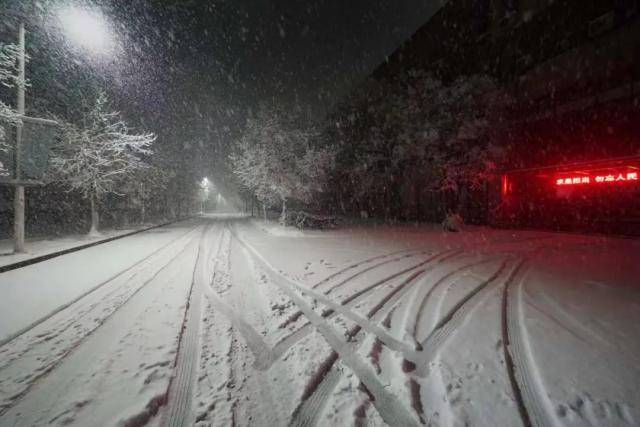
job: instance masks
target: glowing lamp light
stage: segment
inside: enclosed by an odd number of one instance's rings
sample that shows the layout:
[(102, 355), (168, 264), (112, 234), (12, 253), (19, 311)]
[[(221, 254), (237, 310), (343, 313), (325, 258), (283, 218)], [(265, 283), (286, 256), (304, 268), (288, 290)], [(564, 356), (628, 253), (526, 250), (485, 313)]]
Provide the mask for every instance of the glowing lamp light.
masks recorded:
[(70, 7), (62, 10), (59, 15), (60, 21), (64, 31), (68, 38), (75, 44), (96, 53), (107, 53), (112, 49), (113, 45), (112, 35), (105, 19), (100, 13), (74, 7)]

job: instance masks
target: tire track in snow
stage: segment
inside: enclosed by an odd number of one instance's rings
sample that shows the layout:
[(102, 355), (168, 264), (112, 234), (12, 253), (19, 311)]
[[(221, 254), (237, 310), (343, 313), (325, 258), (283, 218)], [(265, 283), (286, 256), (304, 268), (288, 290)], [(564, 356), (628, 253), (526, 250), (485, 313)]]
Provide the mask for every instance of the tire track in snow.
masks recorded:
[(199, 370), (197, 385), (198, 403), (194, 425), (213, 425), (213, 420), (220, 425), (231, 425), (233, 417), (233, 397), (232, 392), (236, 382), (233, 359), (236, 336), (236, 331), (229, 320), (214, 308), (206, 297), (203, 301), (203, 331), (200, 346)]
[[(206, 288), (206, 296), (214, 306), (228, 318), (240, 333), (255, 356), (254, 368), (261, 370), (267, 370), (301, 339), (307, 336), (311, 331), (312, 323), (307, 323), (279, 341), (272, 348), (267, 344), (259, 333), (240, 315), (229, 305), (222, 300), (212, 289)], [(376, 331), (386, 338), (384, 342), (402, 351), (403, 343), (392, 337), (385, 331), (374, 324), (371, 324), (362, 316), (347, 310), (349, 306), (355, 304), (368, 292), (382, 285), (395, 278), (444, 255), (443, 259), (451, 253), (451, 251), (443, 251), (412, 267), (399, 273), (395, 273), (383, 279), (378, 281), (363, 292), (348, 298), (340, 304), (336, 303), (317, 292), (313, 292), (314, 296), (324, 300), (333, 308), (321, 315), (327, 320), (338, 314), (343, 314), (371, 331)], [(303, 286), (300, 290), (311, 292), (308, 288)], [(396, 289), (385, 300), (395, 294)]]
[[(385, 330), (374, 323), (369, 321), (369, 318), (384, 306), (393, 296), (396, 292), (400, 291), (409, 284), (412, 283), (426, 271), (424, 269), (413, 271), (437, 260), (443, 255), (437, 254), (407, 269), (376, 282), (372, 285), (338, 303), (324, 295), (301, 285), (295, 285), (300, 292), (313, 298), (331, 308), (323, 312), (322, 317), (325, 318), (336, 313), (344, 316), (356, 323), (362, 329), (373, 334), (379, 339), (388, 347), (400, 352), (405, 352), (413, 350), (413, 346), (406, 343), (392, 336)], [(408, 278), (403, 281), (377, 303), (369, 312), (366, 317), (349, 310), (346, 305), (373, 289), (379, 287), (380, 285), (400, 276), (413, 272)]]
[[(413, 354), (417, 357), (415, 361), (422, 376), (426, 374), (425, 369), (428, 369), (427, 365), (439, 349), (464, 322), (468, 316), (496, 287), (497, 280), (505, 273), (508, 263), (514, 257), (501, 255), (503, 256), (494, 256), (456, 269), (456, 274), (469, 268), (479, 265), (498, 260), (502, 260), (501, 267), (487, 279), (481, 283), (459, 300), (439, 322), (429, 335), (420, 344), (420, 350)], [(521, 258), (521, 261), (517, 262), (503, 284), (507, 284), (512, 280), (511, 276), (525, 262), (526, 258)], [(531, 252), (537, 252), (545, 247), (541, 246), (532, 249)], [(445, 277), (446, 280), (451, 280), (452, 276), (449, 272)], [(415, 325), (415, 321), (411, 325)]]
[[(322, 409), (330, 393), (338, 382), (340, 377), (332, 363), (328, 367), (324, 367), (318, 372), (316, 376), (320, 380), (314, 386), (312, 391), (309, 396), (305, 391), (306, 398), (296, 410), (291, 424), (298, 425), (307, 425), (314, 422)], [(297, 330), (274, 346), (274, 350), (279, 349), (280, 356), (301, 337), (307, 335), (303, 331), (310, 328), (314, 325), (308, 323)], [(336, 303), (329, 300), (325, 300), (319, 292), (305, 292), (309, 295), (317, 297), (321, 302), (328, 303), (332, 308), (324, 312), (323, 317), (327, 318), (332, 317), (335, 313), (335, 309), (341, 306)], [(265, 264), (274, 272), (279, 275), (284, 277), (288, 282), (292, 283), (302, 292), (308, 291), (309, 288), (301, 285), (285, 276), (282, 272), (278, 271), (267, 263)], [(359, 275), (366, 271), (370, 271), (380, 265), (387, 264), (394, 261), (407, 258), (407, 256), (402, 256), (394, 259), (368, 268), (361, 272), (355, 273), (354, 277)], [(358, 293), (349, 297), (352, 301), (347, 300), (347, 302), (356, 302), (363, 294), (372, 289), (370, 288), (363, 293)], [(348, 334), (352, 337), (356, 336), (363, 327), (357, 324), (355, 328)], [(325, 283), (343, 273), (342, 271), (336, 273), (320, 282), (320, 284)], [(448, 258), (458, 255), (461, 251), (454, 251)], [(363, 319), (356, 319), (351, 315), (351, 319), (356, 321), (362, 324)], [(249, 246), (242, 239), (238, 238), (245, 246)], [(348, 267), (343, 271), (348, 271), (356, 267)], [(365, 324), (370, 333), (371, 331), (370, 325)], [(310, 407), (320, 408), (316, 410), (309, 410)], [(343, 280), (339, 283), (347, 283), (349, 280)], [(317, 392), (321, 389), (325, 389), (327, 391)], [(492, 260), (485, 260), (482, 263), (488, 262)], [(345, 314), (349, 317), (349, 313), (338, 313)], [(416, 359), (416, 357), (410, 357), (410, 359)], [(417, 406), (422, 405), (419, 401)], [(394, 299), (394, 304), (398, 299)], [(317, 283), (311, 290), (318, 285)], [(331, 386), (326, 387), (327, 383)], [(320, 396), (321, 399), (315, 398)], [(420, 271), (418, 275), (423, 273)], [(327, 396), (323, 396), (326, 392)], [(394, 275), (391, 279), (397, 276)], [(276, 360), (280, 357), (275, 357)], [(381, 257), (374, 257), (378, 259)], [(414, 401), (414, 407), (416, 406)]]
[(507, 265), (507, 261), (503, 261), (500, 268), (491, 276), (471, 291), (450, 310), (445, 315), (438, 323), (430, 334), (421, 343), (422, 351), (416, 352), (412, 355), (416, 359), (410, 360), (416, 364), (416, 369), (415, 374), (421, 377), (425, 377), (429, 371), (429, 364), (438, 353), (443, 346), (466, 320), (473, 311), (492, 291), (496, 289), (499, 278), (505, 275)]
[[(415, 283), (430, 267), (414, 272), (398, 286), (393, 289), (374, 306), (366, 316), (376, 321), (371, 324), (361, 316), (346, 310), (348, 306), (355, 303), (368, 292), (391, 280), (427, 264), (435, 262), (442, 262), (459, 254), (459, 250), (453, 249), (440, 252), (409, 268), (380, 280), (363, 291), (350, 296), (343, 302), (344, 306), (327, 299), (322, 294), (315, 292), (304, 286), (297, 286), (301, 292), (309, 292), (334, 308), (324, 311), (323, 316), (326, 320), (337, 314), (343, 314), (360, 323), (347, 332), (348, 339), (352, 340), (361, 333), (363, 326), (371, 332), (376, 332), (385, 337), (386, 344), (401, 351), (411, 349), (410, 347), (400, 348), (402, 344), (393, 346), (391, 342), (396, 340), (383, 329), (376, 326), (378, 313), (383, 314), (380, 310), (389, 305), (393, 306), (410, 288), (409, 284)], [(310, 386), (311, 391), (307, 390), (301, 404), (296, 408), (291, 423), (295, 425), (307, 425), (317, 418), (340, 378), (334, 365), (337, 360), (332, 354), (314, 376), (318, 380), (312, 380)], [(308, 323), (278, 343), (274, 348), (271, 363), (279, 359), (284, 353), (289, 348), (308, 333), (313, 325)]]
[(234, 309), (222, 300), (210, 289), (205, 288), (207, 297), (212, 305), (229, 319), (233, 326), (240, 334), (243, 338), (245, 342), (255, 356), (254, 368), (261, 370), (266, 370), (272, 365), (274, 358), (272, 355), (272, 350), (264, 341), (259, 333), (247, 322), (239, 315), (237, 315)]
[[(373, 265), (357, 272), (346, 278), (336, 283), (327, 289), (322, 292), (328, 295), (336, 289), (348, 283), (357, 277), (382, 266), (398, 261), (426, 254), (428, 253), (428, 251), (422, 250), (415, 250), (403, 255), (380, 262)], [(315, 285), (311, 288), (313, 289), (316, 287)]]
[(305, 392), (302, 402), (293, 412), (289, 426), (294, 427), (306, 427), (316, 425), (322, 412), (326, 406), (329, 397), (337, 385), (341, 377), (341, 374), (335, 364), (337, 360), (338, 354), (334, 352), (324, 361), (323, 365), (329, 365), (326, 370), (322, 370), (315, 374), (318, 378), (314, 384), (309, 384), (311, 391)]
[[(446, 283), (448, 288), (443, 289), (443, 293), (440, 297), (437, 303), (435, 313), (434, 324), (430, 334), (446, 325), (463, 306), (468, 301), (479, 292), (483, 290), (488, 284), (495, 280), (506, 267), (506, 260), (494, 257), (476, 262), (465, 264), (449, 272), (440, 278), (434, 285), (420, 302), (418, 315), (413, 326), (413, 337), (418, 341), (417, 331), (420, 319), (426, 308), (427, 304), (435, 291), (439, 290)], [(502, 261), (497, 270), (486, 279), (481, 279), (480, 283), (469, 292), (460, 298), (455, 303), (444, 316), (440, 318), (441, 310), (442, 305), (446, 296), (444, 292), (457, 282), (456, 280), (460, 274), (475, 267), (495, 262), (496, 261)], [(464, 309), (469, 311), (472, 307)]]
[[(419, 343), (417, 336), (407, 333), (408, 337), (413, 337), (415, 344), (414, 348), (403, 353), (404, 357), (402, 364), (402, 372), (406, 375), (407, 381), (405, 382), (411, 401), (411, 405), (422, 424), (426, 424), (425, 415), (425, 411), (421, 397), (422, 392), (420, 383), (416, 379), (414, 375), (417, 366), (421, 363), (421, 357), (423, 357), (423, 343)], [(426, 306), (426, 300), (442, 283), (451, 283), (461, 273), (475, 266), (490, 262), (496, 259), (488, 259), (483, 261), (468, 263), (463, 265), (445, 274), (430, 287), (426, 288), (427, 292), (423, 299), (417, 298), (413, 299), (413, 304), (408, 309), (414, 313), (405, 314), (404, 319), (404, 326), (405, 332), (410, 329), (415, 331), (417, 327), (416, 323), (420, 317), (418, 312)], [(371, 354), (377, 367), (378, 354), (382, 351), (381, 345), (384, 344), (377, 339), (372, 349)], [(456, 307), (462, 304), (473, 296), (474, 292), (471, 292), (464, 297), (452, 311), (456, 311)], [(389, 328), (391, 325), (391, 317), (393, 313), (391, 310), (385, 322)], [(446, 315), (440, 323), (435, 326), (434, 329), (438, 328), (439, 324), (444, 323), (448, 320)], [(418, 288), (415, 293), (420, 294), (423, 288)], [(481, 290), (482, 285), (475, 289), (477, 291)], [(407, 324), (413, 326), (408, 329)], [(447, 256), (444, 260), (452, 258)]]
[[(416, 270), (436, 260), (440, 257), (444, 257), (447, 258), (455, 256), (461, 251), (457, 250), (447, 250), (435, 254), (422, 261), (402, 270), (375, 282), (361, 289), (342, 300), (341, 305), (346, 305), (353, 301), (357, 298), (380, 286), (385, 283), (402, 275)], [(302, 289), (306, 287), (297, 283), (296, 286)]]
[[(440, 286), (454, 279), (458, 274), (475, 266), (489, 262), (491, 260), (484, 260), (477, 262), (464, 264), (453, 270), (446, 273), (432, 284), (430, 287), (417, 288), (412, 299), (412, 303), (409, 307), (405, 315), (405, 334), (413, 339), (416, 345), (414, 350), (422, 350), (422, 345), (418, 342), (417, 332), (418, 324), (420, 317), (432, 295)], [(459, 254), (456, 253), (443, 259), (442, 261), (449, 260)], [(466, 255), (462, 255), (458, 258), (462, 258)]]
[[(229, 388), (229, 393), (227, 397), (232, 403), (229, 410), (232, 425), (238, 421), (247, 403), (246, 398), (252, 399), (257, 406), (252, 405), (251, 412), (256, 411), (261, 414), (262, 422), (272, 425), (279, 425), (278, 416), (271, 412), (276, 406), (270, 394), (259, 394), (260, 400), (255, 400), (257, 390), (268, 390), (271, 386), (267, 381), (267, 377), (255, 371), (264, 371), (270, 368), (275, 360), (272, 351), (257, 331), (242, 314), (243, 294), (237, 294), (238, 286), (245, 286), (250, 283), (230, 282), (233, 278), (229, 269), (232, 264), (227, 260), (239, 250), (238, 254), (243, 254), (242, 258), (248, 257), (244, 247), (233, 245), (232, 235), (225, 223), (224, 235), (214, 259), (216, 264), (214, 276), (206, 288), (206, 296), (210, 307), (217, 313), (229, 321), (229, 329), (232, 335), (237, 337), (231, 345), (228, 356), (230, 363), (231, 376), (227, 384)], [(236, 303), (241, 304), (232, 305), (218, 295), (221, 288), (223, 293), (229, 290), (229, 296), (236, 299)], [(224, 279), (216, 286), (212, 285), (218, 275)], [(246, 372), (248, 366), (252, 366), (252, 373)]]
[[(312, 293), (313, 297), (317, 296), (333, 308), (327, 309), (321, 314), (324, 319), (328, 320), (339, 314), (343, 314), (362, 327), (366, 325), (366, 329), (378, 331), (383, 335), (390, 338), (386, 341), (389, 343), (397, 341), (400, 347), (407, 345), (389, 335), (384, 329), (378, 327), (375, 322), (371, 322), (364, 317), (346, 309), (358, 303), (368, 292), (403, 274), (410, 272), (412, 270), (404, 271), (399, 274), (395, 273), (376, 282), (375, 286), (370, 286), (366, 291), (348, 298), (339, 303), (330, 300), (321, 294), (301, 285), (299, 289), (305, 293)], [(310, 332), (313, 325), (308, 322), (278, 342), (273, 348), (273, 361), (277, 360), (292, 346), (300, 339), (304, 338)], [(404, 294), (409, 288), (403, 289), (405, 284), (401, 284), (400, 286), (395, 288), (377, 304), (373, 313), (392, 300), (394, 301)], [(447, 250), (436, 254), (429, 257), (429, 262), (436, 260), (440, 262), (458, 253)], [(422, 262), (419, 266), (423, 266)]]
[(391, 425), (406, 426), (413, 426), (418, 424), (417, 420), (412, 416), (410, 412), (395, 395), (389, 393), (387, 389), (378, 379), (376, 375), (367, 364), (354, 354), (350, 345), (339, 337), (328, 323), (308, 305), (304, 299), (296, 293), (296, 283), (273, 267), (258, 251), (236, 235), (237, 239), (264, 265), (275, 275), (283, 280), (275, 281), (276, 285), (294, 301), (339, 356), (343, 364), (350, 368), (371, 393), (374, 397), (374, 405), (385, 422)]
[[(127, 298), (121, 303), (117, 304), (118, 298), (126, 298), (128, 293), (133, 291), (130, 285), (147, 267), (153, 267), (153, 262), (161, 255), (160, 251), (153, 254), (131, 267), (125, 272), (120, 274), (108, 283), (102, 285), (110, 284), (123, 277), (125, 273), (130, 273), (125, 282), (110, 291), (100, 299), (83, 307), (74, 307), (74, 312), (71, 316), (58, 321), (50, 328), (35, 335), (35, 340), (29, 337), (30, 332), (37, 332), (38, 327), (45, 327), (46, 321), (42, 322), (11, 341), (11, 350), (6, 346), (0, 354), (10, 353), (0, 368), (0, 373), (6, 368), (10, 366), (12, 362), (38, 350), (38, 345), (47, 345), (54, 341), (59, 342), (59, 337), (67, 332), (70, 328), (79, 326), (79, 321), (94, 313), (94, 319), (104, 316), (112, 303), (116, 302), (116, 306), (126, 302)], [(166, 249), (169, 245), (176, 244), (188, 234), (195, 230), (195, 228), (173, 240), (161, 249)], [(84, 304), (89, 295), (85, 294), (83, 301), (76, 301), (77, 304)], [(56, 321), (55, 314), (46, 320)], [(189, 241), (179, 250), (184, 251)], [(94, 311), (100, 313), (95, 316)], [(100, 306), (106, 306), (100, 310)], [(17, 351), (15, 347), (20, 347)], [(66, 304), (69, 306), (74, 304)]]
[[(238, 332), (254, 356), (254, 360), (253, 367), (259, 370), (268, 370), (273, 364), (277, 360), (292, 346), (300, 339), (306, 336), (306, 331), (299, 330), (279, 342), (274, 348), (270, 348), (256, 329), (244, 319), (242, 315), (238, 314), (236, 310), (222, 299), (214, 288), (214, 284), (219, 274), (224, 275), (226, 281), (230, 281), (230, 274), (227, 262), (223, 271), (219, 270), (219, 265), (221, 257), (228, 256), (231, 246), (231, 241), (224, 239), (224, 232), (231, 232), (225, 227), (220, 235), (218, 247), (213, 258), (214, 264), (212, 268), (212, 276), (207, 285), (203, 287), (204, 295), (212, 306), (226, 317), (231, 323), (235, 331)], [(230, 284), (225, 284), (225, 288), (229, 288)]]
[[(209, 256), (211, 251), (210, 242), (213, 238), (207, 235), (212, 234), (215, 227), (215, 222), (208, 231), (206, 227), (202, 234), (194, 267), (192, 282), (187, 299), (183, 323), (179, 337), (174, 367), (175, 372), (169, 383), (167, 394), (166, 426), (175, 427), (192, 424), (194, 416), (192, 405), (197, 368), (199, 357), (199, 336), (201, 321), (201, 305), (204, 288), (208, 285), (208, 267), (210, 260)], [(222, 231), (218, 239), (222, 240)]]
[(116, 279), (122, 275), (134, 269), (141, 264), (157, 254), (181, 238), (197, 229), (200, 225), (197, 225), (186, 232), (180, 235), (166, 244), (157, 249), (147, 256), (124, 269), (102, 282), (85, 292), (68, 302), (58, 307), (46, 315), (35, 321), (24, 328), (5, 338), (0, 341), (0, 349), (17, 338), (43, 323), (55, 315), (89, 295), (96, 291), (108, 283)]
[[(310, 425), (317, 420), (342, 376), (335, 365), (338, 360), (338, 353), (333, 351), (316, 372), (309, 383), (301, 402), (294, 412), (290, 425)], [(409, 276), (402, 285), (393, 289), (367, 313), (367, 317), (376, 324), (385, 313), (382, 309), (386, 307), (393, 307), (407, 292), (411, 288), (409, 284), (416, 282), (418, 278), (424, 274), (425, 270), (421, 270)], [(347, 332), (347, 339), (357, 341), (358, 335), (362, 333), (361, 325), (356, 325)], [(353, 345), (351, 351), (355, 353), (361, 344)]]
[(504, 357), (509, 379), (522, 421), (525, 426), (545, 427), (562, 425), (555, 416), (555, 412), (546, 392), (542, 380), (538, 367), (532, 357), (531, 343), (528, 341), (524, 316), (523, 303), (523, 284), (527, 271), (527, 260), (523, 260), (511, 274), (509, 279), (503, 287), (502, 298), (501, 326)]
[[(213, 273), (208, 285), (204, 287), (205, 294), (211, 305), (228, 318), (235, 330), (239, 332), (242, 337), (254, 356), (254, 368), (261, 370), (265, 370), (269, 368), (275, 360), (273, 355), (273, 351), (263, 339), (256, 329), (245, 320), (243, 316), (239, 315), (233, 307), (220, 298), (214, 287), (215, 282), (218, 274), (223, 274), (226, 278), (226, 280), (230, 280), (229, 262), (225, 263), (225, 271), (219, 271), (218, 266), (221, 255), (229, 258), (231, 249), (231, 239), (225, 240), (221, 234), (219, 244), (214, 259)], [(225, 226), (222, 233), (226, 232), (231, 233), (229, 229)]]
[(341, 361), (355, 373), (360, 380), (371, 392), (375, 399), (375, 405), (382, 418), (389, 424), (406, 426), (415, 425), (416, 421), (409, 413), (404, 405), (399, 401), (397, 397), (387, 391), (386, 387), (378, 380), (375, 373), (357, 356), (353, 353), (351, 348), (348, 343), (341, 339), (329, 325), (316, 313), (306, 303), (301, 297), (297, 296), (293, 290), (286, 285), (281, 287), (297, 305), (302, 308), (305, 315), (314, 325), (333, 349), (338, 353)]
[[(315, 289), (321, 285), (329, 282), (333, 279), (351, 270), (379, 259), (383, 259), (400, 254), (404, 254), (404, 255), (388, 260), (383, 261), (372, 266), (366, 268), (357, 272), (345, 279), (332, 286), (323, 292), (327, 295), (336, 289), (349, 282), (355, 278), (365, 273), (373, 270), (377, 268), (391, 263), (418, 255), (427, 253), (427, 251), (422, 249), (409, 249), (407, 250), (399, 251), (381, 255), (361, 261), (344, 268), (311, 286), (310, 289)], [(299, 319), (302, 315), (302, 311), (297, 311), (292, 314), (283, 322), (278, 327), (282, 329), (285, 328)]]
[(111, 318), (136, 295), (157, 277), (177, 259), (189, 246), (192, 241), (191, 237), (181, 250), (171, 257), (169, 261), (163, 265), (137, 288), (119, 305), (112, 307), (112, 311), (105, 316), (96, 321), (95, 327), (87, 332), (77, 340), (72, 343), (64, 350), (56, 354), (56, 358), (45, 366), (38, 367), (37, 374), (30, 378), (30, 381), (21, 383), (21, 388), (8, 397), (7, 401), (0, 403), (0, 417), (16, 405), (38, 384), (43, 380), (78, 347), (91, 336), (107, 321)]
[[(414, 252), (418, 252), (423, 251), (423, 249), (415, 248), (410, 248), (412, 249), (407, 249), (384, 254), (365, 259), (357, 262), (348, 266), (344, 267), (323, 279), (310, 287), (314, 289), (332, 280), (349, 271), (378, 260), (401, 254), (408, 254)], [(364, 271), (358, 272), (353, 277), (363, 273)], [(386, 263), (395, 261), (390, 259), (390, 261), (386, 261)], [(381, 263), (376, 266), (383, 265), (383, 263)], [(401, 259), (405, 257), (401, 257), (397, 259)]]
[(212, 276), (207, 286), (212, 289), (219, 295), (227, 292), (232, 286), (230, 273), (231, 240), (232, 242), (231, 235), (227, 229), (227, 227), (224, 227), (220, 236), (220, 241), (214, 257), (212, 258), (213, 263)]
[[(430, 297), (444, 284), (448, 284), (447, 289), (455, 283), (460, 274), (476, 266), (495, 261), (496, 257), (462, 265), (453, 270), (448, 272), (441, 277), (428, 289), (423, 297), (419, 299), (422, 289), (417, 289), (413, 303), (409, 308), (409, 312), (405, 315), (404, 322), (405, 333), (409, 334), (413, 333), (414, 340), (418, 343), (417, 329), (419, 321)], [(412, 406), (420, 418), (423, 424), (427, 424), (424, 407), (422, 403), (422, 386), (416, 379), (414, 373), (418, 363), (423, 363), (412, 359), (406, 355), (403, 361), (402, 370), (408, 379), (405, 383), (412, 402)], [(444, 293), (441, 296), (435, 309), (434, 318), (435, 323), (432, 329), (432, 332), (440, 328), (448, 321), (450, 321), (454, 313), (467, 301), (476, 293), (482, 289), (482, 284), (459, 300), (449, 312), (444, 317), (440, 318), (441, 307), (445, 297)], [(423, 343), (417, 345), (416, 350), (423, 351)], [(438, 359), (437, 351), (432, 358), (434, 361)], [(494, 275), (498, 275), (504, 264), (499, 268)], [(413, 355), (419, 360), (420, 355)]]
[[(291, 425), (313, 425), (320, 415), (341, 377), (335, 364), (337, 360), (337, 353), (332, 352), (312, 378), (299, 405), (294, 412)], [(379, 322), (387, 311), (381, 309), (388, 307), (389, 309), (384, 321), (386, 323), (390, 322), (390, 316), (397, 303), (411, 288), (410, 284), (417, 281), (426, 271), (421, 270), (409, 276), (404, 284), (393, 289), (366, 314), (374, 325)], [(362, 333), (362, 327), (356, 325), (347, 332), (348, 339), (358, 341), (357, 337)], [(353, 352), (361, 345), (357, 344), (353, 348)]]

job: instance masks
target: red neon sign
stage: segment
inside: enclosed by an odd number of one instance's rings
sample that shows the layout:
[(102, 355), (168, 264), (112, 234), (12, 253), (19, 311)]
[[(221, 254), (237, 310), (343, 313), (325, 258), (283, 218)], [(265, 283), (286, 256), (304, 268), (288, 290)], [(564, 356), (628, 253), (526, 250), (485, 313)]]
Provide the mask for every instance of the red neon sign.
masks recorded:
[(575, 174), (570, 174), (566, 176), (556, 178), (555, 184), (558, 186), (569, 186), (589, 184), (603, 184), (614, 183), (635, 182), (639, 180), (638, 176), (638, 172), (632, 171), (628, 172), (622, 172), (588, 175), (590, 174), (580, 173), (580, 175)]

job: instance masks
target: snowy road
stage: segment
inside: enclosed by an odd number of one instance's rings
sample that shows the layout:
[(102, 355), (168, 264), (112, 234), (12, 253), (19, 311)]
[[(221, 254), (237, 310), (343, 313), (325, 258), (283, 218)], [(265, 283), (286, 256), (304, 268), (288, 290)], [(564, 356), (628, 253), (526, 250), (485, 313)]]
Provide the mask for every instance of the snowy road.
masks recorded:
[(537, 426), (636, 425), (640, 422), (640, 241), (533, 232), (478, 229), (450, 235), (434, 229), (405, 227), (357, 228), (327, 232), (269, 234), (246, 219), (207, 217), (156, 229), (0, 275), (0, 426), (65, 425), (94, 426), (187, 425), (533, 425)]

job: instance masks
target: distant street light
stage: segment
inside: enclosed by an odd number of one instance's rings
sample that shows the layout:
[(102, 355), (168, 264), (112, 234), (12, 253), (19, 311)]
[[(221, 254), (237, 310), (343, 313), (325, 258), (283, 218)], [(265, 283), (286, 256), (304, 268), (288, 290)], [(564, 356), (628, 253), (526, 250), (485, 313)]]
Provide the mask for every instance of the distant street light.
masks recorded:
[(200, 209), (201, 213), (204, 213), (205, 207), (205, 205), (209, 198), (210, 188), (210, 182), (207, 177), (204, 177), (200, 183), (200, 198), (201, 204)]
[(59, 14), (59, 19), (63, 30), (67, 37), (75, 44), (96, 53), (104, 54), (110, 52), (113, 48), (114, 43), (112, 33), (108, 27), (106, 19), (99, 12), (75, 7), (71, 7), (60, 10)]

